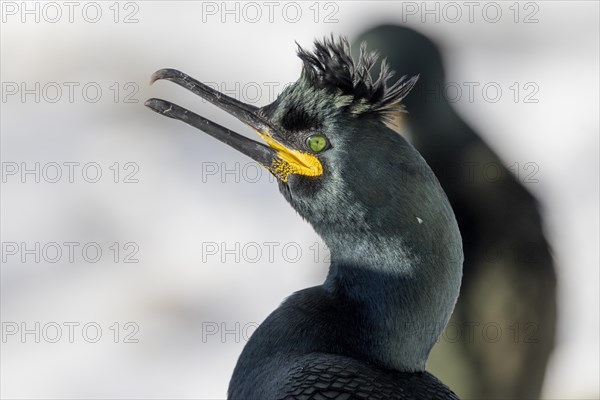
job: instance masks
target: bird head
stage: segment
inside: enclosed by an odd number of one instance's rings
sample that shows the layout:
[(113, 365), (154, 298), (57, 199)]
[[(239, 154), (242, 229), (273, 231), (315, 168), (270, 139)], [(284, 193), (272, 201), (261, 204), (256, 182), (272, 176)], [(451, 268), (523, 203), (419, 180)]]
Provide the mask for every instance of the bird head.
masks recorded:
[[(452, 212), (448, 208), (446, 199), (433, 174), (415, 149), (386, 125), (396, 114), (404, 112), (402, 101), (417, 81), (418, 76), (400, 78), (390, 84), (393, 73), (384, 61), (378, 66), (379, 72), (377, 79), (371, 78), (370, 70), (377, 61), (377, 55), (362, 44), (357, 62), (352, 59), (349, 42), (343, 38), (336, 39), (332, 37), (314, 42), (314, 51), (308, 51), (298, 46), (298, 55), (304, 64), (300, 78), (284, 90), (273, 103), (259, 108), (238, 101), (219, 92), (176, 70), (164, 69), (153, 74), (152, 81), (164, 79), (177, 83), (226, 111), (251, 127), (265, 143), (251, 140), (172, 103), (157, 99), (149, 99), (145, 105), (160, 114), (186, 122), (238, 150), (261, 164), (277, 178), (281, 192), (302, 217), (309, 221), (334, 253), (338, 245), (348, 247), (347, 236), (380, 237), (403, 235), (424, 222), (432, 226)], [(352, 252), (340, 248), (340, 252), (353, 259)], [(441, 225), (452, 225), (442, 221)]]

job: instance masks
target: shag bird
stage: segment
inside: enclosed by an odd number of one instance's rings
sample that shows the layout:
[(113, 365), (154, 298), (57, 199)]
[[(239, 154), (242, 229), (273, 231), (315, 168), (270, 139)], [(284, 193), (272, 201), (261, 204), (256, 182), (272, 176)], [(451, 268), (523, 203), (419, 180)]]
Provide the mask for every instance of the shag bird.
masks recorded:
[[(550, 247), (545, 238), (537, 202), (522, 183), (533, 170), (521, 171), (521, 179), (517, 179), (495, 152), (454, 110), (451, 103), (443, 96), (446, 83), (442, 57), (437, 47), (429, 38), (407, 27), (384, 25), (366, 31), (357, 38), (356, 43), (366, 41), (379, 50), (392, 68), (407, 74), (419, 73), (420, 77), (411, 94), (404, 102), (409, 112), (403, 115), (399, 125), (436, 174), (453, 207), (463, 239), (465, 260), (460, 296), (451, 320), (452, 330), (446, 337), (454, 339), (457, 331), (462, 333), (461, 340), (440, 340), (431, 354), (429, 368), (439, 374), (461, 397), (495, 399), (534, 399), (540, 397), (546, 366), (554, 346), (557, 312), (557, 279)], [(491, 341), (482, 335), (485, 324), (494, 324), (502, 329), (503, 335), (496, 341), (494, 329), (490, 331)], [(444, 368), (448, 357), (453, 359), (453, 369)], [(493, 173), (488, 177), (482, 174), (488, 166)]]
[(261, 108), (245, 104), (218, 92), (177, 70), (165, 69), (156, 72), (151, 80), (169, 80), (191, 91), (238, 118), (256, 131), (266, 144), (251, 140), (170, 102), (151, 98), (145, 104), (159, 114), (182, 121), (207, 133), (260, 163), (277, 178), (280, 191), (295, 210), (313, 226), (330, 250), (331, 263), (325, 283), (293, 293), (258, 327), (247, 343), (235, 368), (228, 391), (230, 399), (457, 399), (453, 391), (424, 369), (429, 353), (450, 318), (459, 292), (463, 261), (461, 236), (450, 204), (435, 176), (422, 157), (403, 137), (387, 127), (386, 122), (394, 113), (403, 111), (402, 101), (417, 81), (417, 77), (403, 77), (389, 84), (392, 73), (383, 62), (379, 78), (372, 79), (369, 72), (377, 57), (363, 45), (357, 62), (353, 60), (348, 40), (333, 37), (315, 41), (313, 52), (298, 47), (298, 55), (304, 64), (300, 78), (282, 92), (274, 102)]

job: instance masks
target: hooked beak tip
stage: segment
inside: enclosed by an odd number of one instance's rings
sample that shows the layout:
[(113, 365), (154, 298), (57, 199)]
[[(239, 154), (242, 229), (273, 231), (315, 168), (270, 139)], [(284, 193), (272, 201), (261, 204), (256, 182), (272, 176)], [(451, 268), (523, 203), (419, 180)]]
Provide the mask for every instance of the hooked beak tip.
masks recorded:
[(163, 75), (162, 72), (164, 70), (160, 70), (158, 71), (157, 71), (151, 75), (149, 84), (152, 85), (158, 80), (163, 79), (162, 76)]
[(150, 79), (150, 85), (151, 85), (158, 80), (167, 79), (167, 80), (175, 78), (185, 78), (185, 74), (184, 74), (177, 70), (169, 68), (165, 68), (157, 71), (153, 73)]

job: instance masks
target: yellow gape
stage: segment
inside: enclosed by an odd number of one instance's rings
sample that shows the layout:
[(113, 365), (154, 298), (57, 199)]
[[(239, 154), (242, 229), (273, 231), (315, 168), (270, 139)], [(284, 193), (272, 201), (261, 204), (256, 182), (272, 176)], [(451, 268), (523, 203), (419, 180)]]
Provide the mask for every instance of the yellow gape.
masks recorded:
[(278, 158), (273, 159), (271, 166), (264, 166), (282, 181), (287, 182), (289, 174), (293, 174), (309, 176), (317, 176), (322, 175), (323, 171), (321, 162), (312, 154), (288, 148), (281, 144), (266, 133), (257, 131), (258, 135), (272, 148), (277, 151)]

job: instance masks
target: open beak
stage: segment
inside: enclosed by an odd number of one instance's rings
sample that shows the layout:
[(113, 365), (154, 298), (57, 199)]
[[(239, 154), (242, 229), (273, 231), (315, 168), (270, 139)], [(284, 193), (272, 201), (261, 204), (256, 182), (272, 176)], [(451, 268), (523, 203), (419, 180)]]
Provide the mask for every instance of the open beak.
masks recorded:
[(290, 174), (317, 176), (322, 174), (322, 166), (320, 162), (314, 155), (286, 147), (272, 136), (277, 132), (266, 120), (257, 113), (258, 108), (241, 102), (217, 91), (181, 72), (173, 69), (162, 69), (152, 74), (151, 83), (160, 80), (169, 80), (187, 89), (222, 109), (254, 129), (267, 145), (254, 141), (179, 106), (164, 100), (153, 98), (146, 101), (145, 105), (156, 112), (171, 118), (180, 120), (194, 127), (199, 129), (248, 156), (265, 167), (275, 176), (282, 181), (286, 183)]

